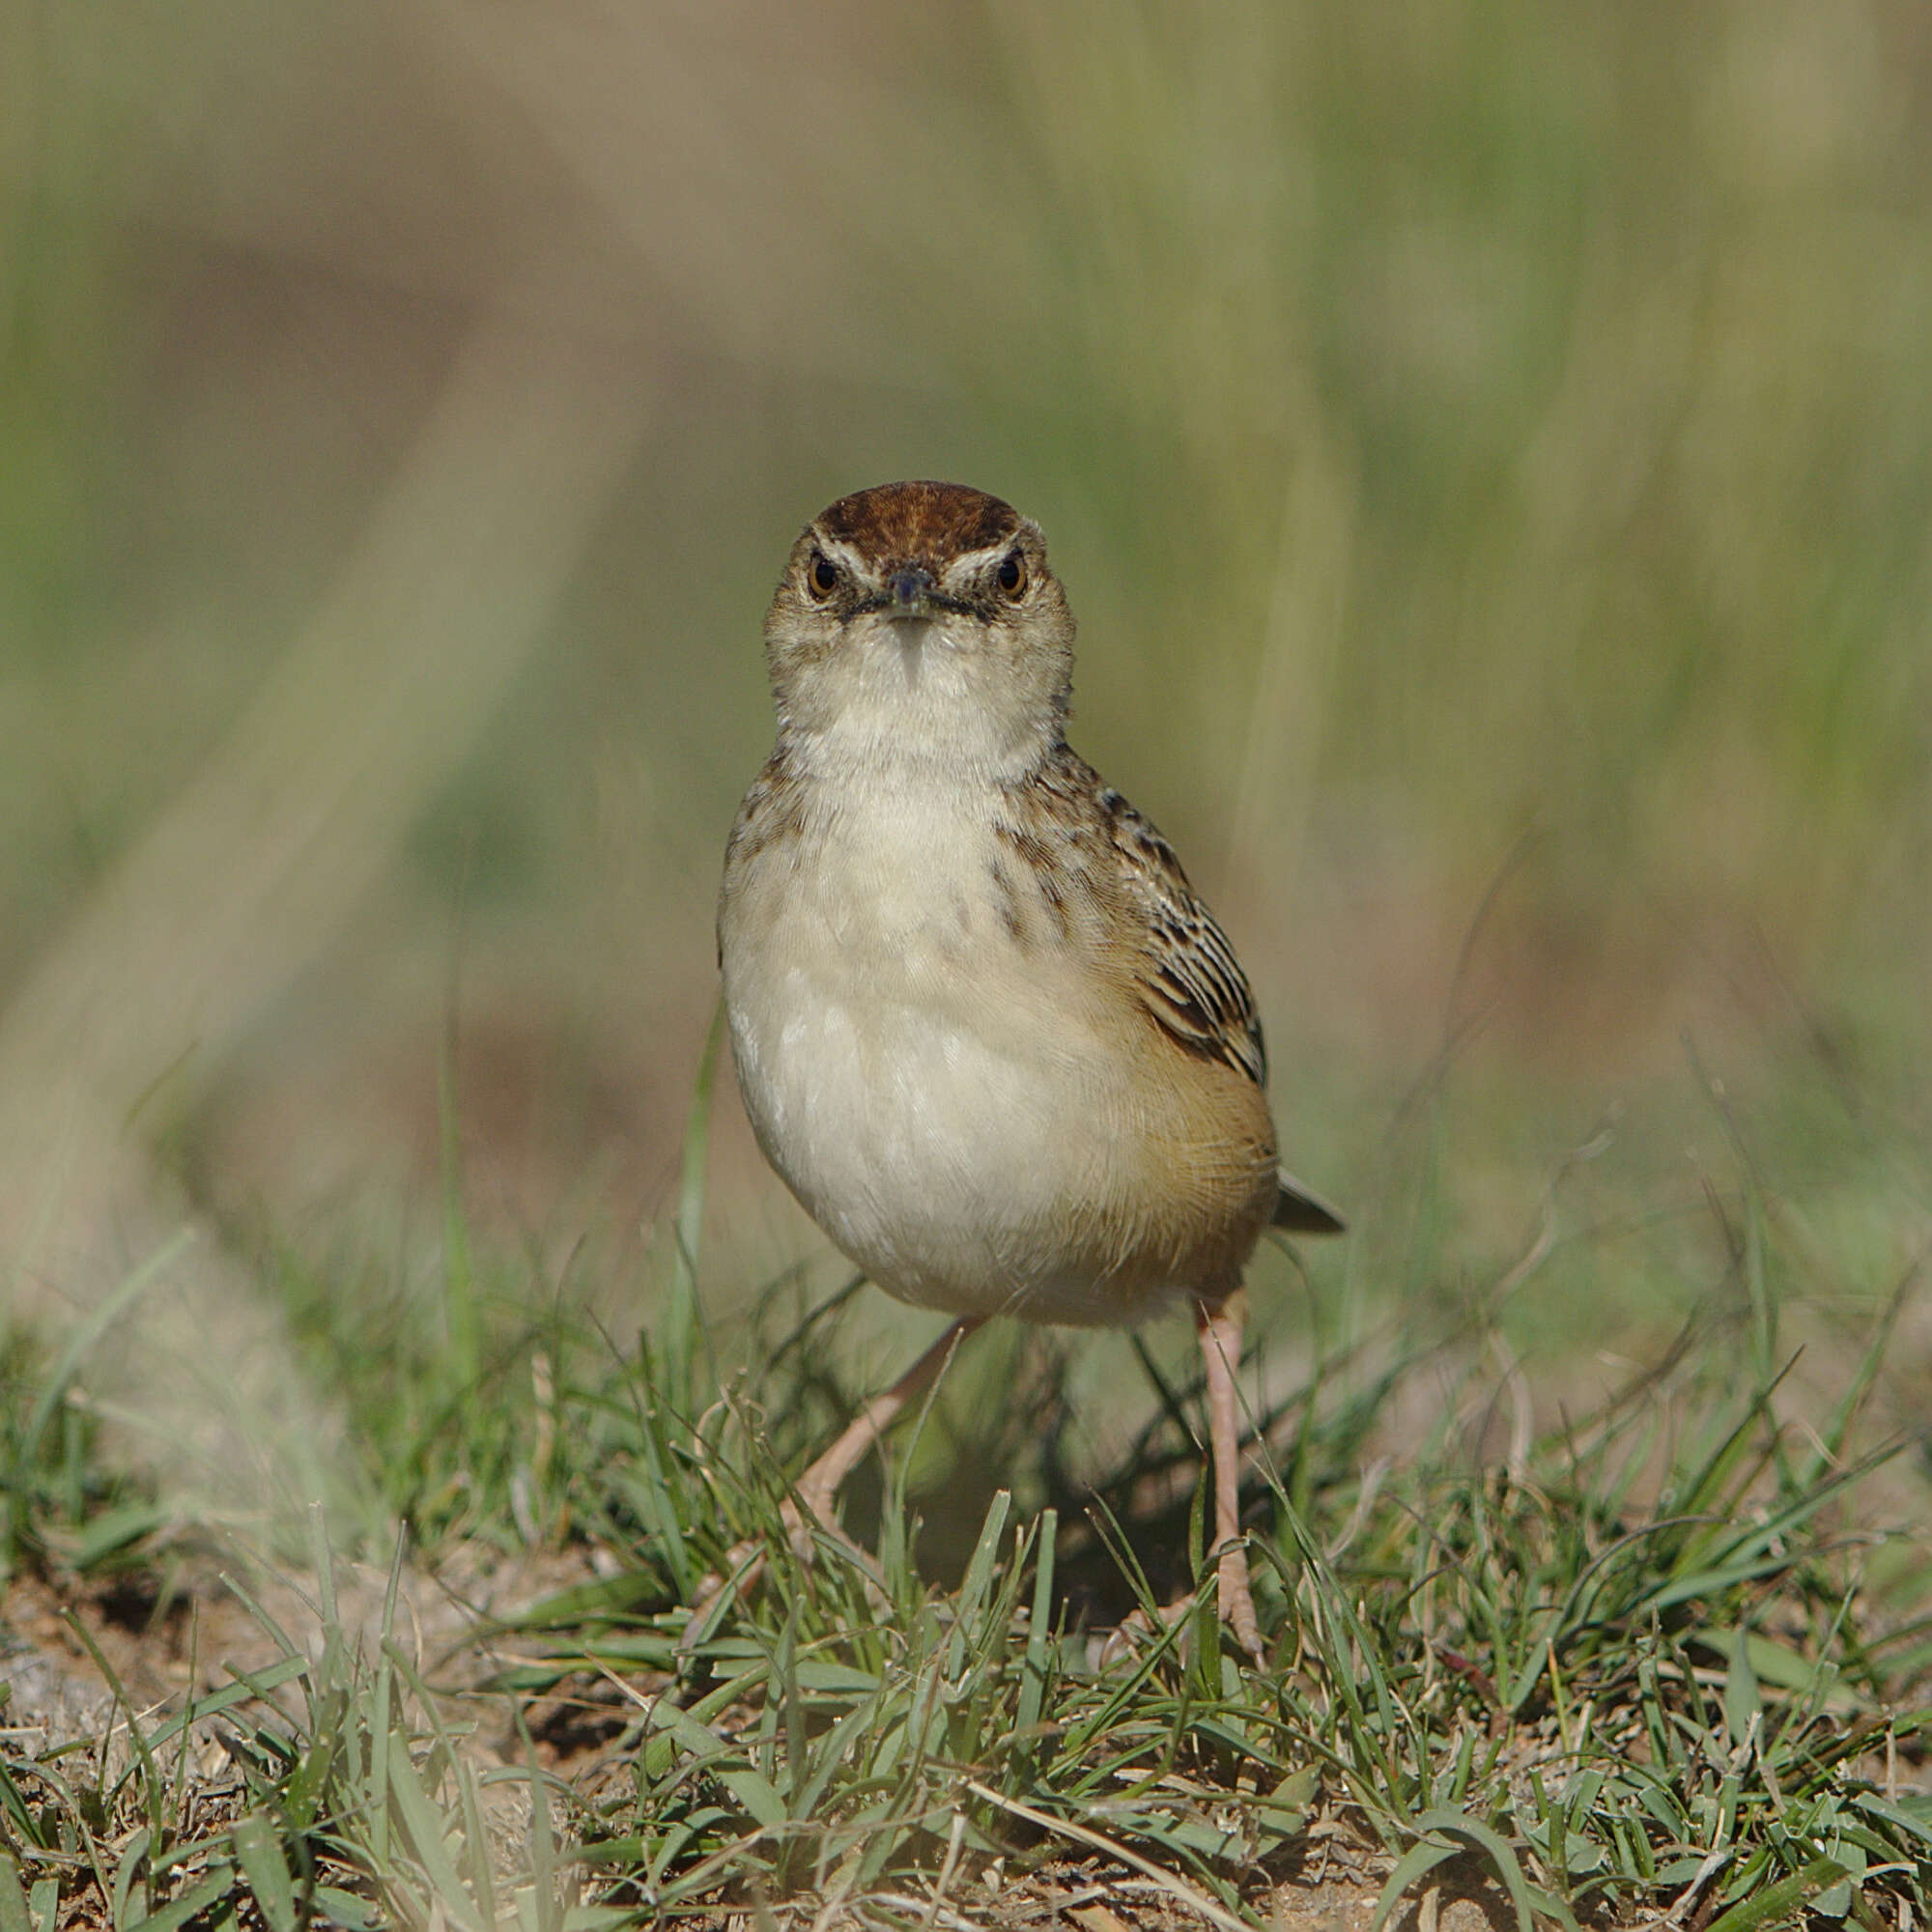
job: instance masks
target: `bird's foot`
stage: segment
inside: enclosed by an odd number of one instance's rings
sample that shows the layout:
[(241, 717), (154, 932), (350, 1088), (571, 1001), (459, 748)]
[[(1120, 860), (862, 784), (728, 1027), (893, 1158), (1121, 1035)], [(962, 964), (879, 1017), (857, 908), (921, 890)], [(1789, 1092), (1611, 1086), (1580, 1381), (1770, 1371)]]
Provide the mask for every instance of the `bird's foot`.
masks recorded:
[[(1264, 1653), (1251, 1590), (1244, 1547), (1237, 1543), (1221, 1549), (1216, 1565), (1217, 1610), (1236, 1645), (1254, 1662), (1262, 1662)], [(1161, 1605), (1152, 1618), (1142, 1608), (1135, 1609), (1102, 1639), (1094, 1662), (1102, 1671), (1129, 1655), (1141, 1639), (1173, 1628), (1191, 1615), (1201, 1600), (1196, 1592)]]
[(1229, 1627), (1236, 1644), (1258, 1662), (1264, 1655), (1251, 1588), (1245, 1546), (1237, 1540), (1222, 1548), (1217, 1564), (1217, 1599), (1220, 1617)]

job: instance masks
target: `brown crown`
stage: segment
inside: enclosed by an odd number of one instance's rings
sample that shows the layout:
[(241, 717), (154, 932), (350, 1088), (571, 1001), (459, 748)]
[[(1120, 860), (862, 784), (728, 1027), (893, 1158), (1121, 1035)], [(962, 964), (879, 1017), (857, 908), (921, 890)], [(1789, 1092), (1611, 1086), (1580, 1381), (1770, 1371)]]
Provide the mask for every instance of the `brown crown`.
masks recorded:
[(848, 543), (871, 559), (936, 562), (997, 545), (1018, 532), (1021, 519), (1004, 500), (967, 486), (936, 481), (908, 481), (876, 486), (839, 498), (814, 521), (829, 538)]

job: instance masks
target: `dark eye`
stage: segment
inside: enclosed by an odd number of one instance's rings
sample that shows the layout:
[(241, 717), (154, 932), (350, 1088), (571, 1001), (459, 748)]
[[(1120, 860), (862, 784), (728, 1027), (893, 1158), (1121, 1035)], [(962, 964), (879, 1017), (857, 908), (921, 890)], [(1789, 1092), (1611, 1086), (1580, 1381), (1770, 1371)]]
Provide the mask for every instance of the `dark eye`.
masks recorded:
[(996, 574), (996, 581), (1000, 589), (1009, 600), (1018, 601), (1025, 591), (1028, 582), (1028, 572), (1022, 553), (1016, 549), (1004, 558)]
[(838, 585), (840, 575), (838, 568), (822, 552), (814, 552), (807, 575), (808, 585), (812, 596), (821, 601), (831, 595)]

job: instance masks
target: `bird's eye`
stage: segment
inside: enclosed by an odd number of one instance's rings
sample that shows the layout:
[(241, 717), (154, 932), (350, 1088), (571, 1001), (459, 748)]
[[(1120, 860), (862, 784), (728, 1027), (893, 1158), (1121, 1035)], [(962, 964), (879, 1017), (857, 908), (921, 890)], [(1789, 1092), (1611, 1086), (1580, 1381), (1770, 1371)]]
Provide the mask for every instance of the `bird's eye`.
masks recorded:
[(1002, 593), (1010, 600), (1016, 602), (1024, 595), (1028, 582), (1028, 573), (1023, 554), (1016, 548), (1004, 558), (996, 574), (996, 581)]
[(821, 552), (814, 552), (807, 575), (808, 587), (814, 599), (821, 601), (831, 596), (840, 582), (840, 570)]

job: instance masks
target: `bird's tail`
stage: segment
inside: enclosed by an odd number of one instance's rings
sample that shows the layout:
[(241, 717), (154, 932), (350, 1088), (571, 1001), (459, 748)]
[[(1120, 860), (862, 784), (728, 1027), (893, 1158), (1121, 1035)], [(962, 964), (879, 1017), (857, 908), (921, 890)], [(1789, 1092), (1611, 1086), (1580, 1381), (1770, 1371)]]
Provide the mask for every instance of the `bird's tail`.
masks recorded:
[(1340, 1234), (1346, 1231), (1347, 1223), (1338, 1210), (1315, 1192), (1285, 1172), (1278, 1172), (1279, 1195), (1271, 1219), (1273, 1226), (1289, 1232), (1315, 1235)]

